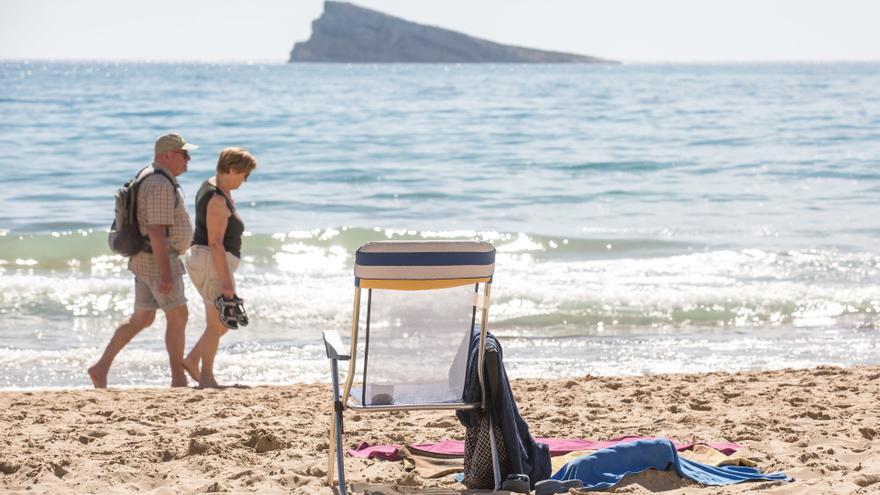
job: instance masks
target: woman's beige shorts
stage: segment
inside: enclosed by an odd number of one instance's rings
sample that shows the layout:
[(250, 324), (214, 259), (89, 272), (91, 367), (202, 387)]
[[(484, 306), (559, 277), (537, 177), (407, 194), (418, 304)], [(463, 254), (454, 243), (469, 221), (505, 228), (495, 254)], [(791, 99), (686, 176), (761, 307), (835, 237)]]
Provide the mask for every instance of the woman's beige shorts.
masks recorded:
[[(222, 293), (222, 283), (215, 267), (212, 257), (210, 248), (206, 246), (194, 245), (187, 251), (186, 264), (187, 270), (194, 285), (207, 305), (213, 306), (215, 301)], [(230, 275), (234, 274), (239, 264), (240, 259), (228, 252), (226, 252), (227, 265)]]

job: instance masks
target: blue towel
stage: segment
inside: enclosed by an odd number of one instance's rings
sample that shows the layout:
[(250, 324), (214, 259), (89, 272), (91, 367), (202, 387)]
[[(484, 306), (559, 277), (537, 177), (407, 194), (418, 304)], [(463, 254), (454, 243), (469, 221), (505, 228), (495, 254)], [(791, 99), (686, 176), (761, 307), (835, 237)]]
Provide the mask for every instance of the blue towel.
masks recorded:
[(579, 458), (569, 462), (553, 475), (552, 479), (559, 480), (580, 479), (586, 489), (607, 489), (619, 483), (626, 475), (638, 473), (650, 468), (665, 471), (672, 469), (681, 477), (706, 485), (716, 486), (756, 480), (783, 481), (794, 481), (782, 472), (764, 474), (755, 468), (742, 466), (728, 466), (716, 467), (680, 458), (672, 442), (666, 439), (654, 439), (622, 443)]

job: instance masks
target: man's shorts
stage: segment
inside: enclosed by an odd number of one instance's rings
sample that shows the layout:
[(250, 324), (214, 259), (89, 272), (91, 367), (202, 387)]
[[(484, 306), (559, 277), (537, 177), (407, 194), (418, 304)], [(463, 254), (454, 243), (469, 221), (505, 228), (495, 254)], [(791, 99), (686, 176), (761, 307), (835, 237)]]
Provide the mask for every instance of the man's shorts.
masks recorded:
[[(186, 257), (186, 267), (192, 281), (207, 305), (213, 307), (215, 301), (222, 293), (222, 282), (215, 266), (209, 246), (193, 245), (189, 250)], [(226, 251), (227, 267), (231, 276), (233, 276), (239, 264), (239, 258)]]
[(186, 304), (187, 300), (185, 296), (183, 280), (183, 276), (172, 277), (172, 289), (166, 294), (161, 294), (158, 290), (160, 283), (158, 279), (153, 280), (139, 277), (135, 275), (135, 309), (146, 310), (152, 310), (161, 309), (165, 311), (169, 310), (181, 305)]

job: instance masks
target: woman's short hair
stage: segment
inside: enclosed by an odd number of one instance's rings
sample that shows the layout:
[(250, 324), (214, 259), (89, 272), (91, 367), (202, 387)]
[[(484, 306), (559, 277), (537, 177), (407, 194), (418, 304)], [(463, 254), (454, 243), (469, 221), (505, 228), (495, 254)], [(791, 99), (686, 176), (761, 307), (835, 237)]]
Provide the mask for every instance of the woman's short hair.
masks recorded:
[(217, 173), (247, 173), (256, 168), (257, 164), (256, 160), (246, 149), (234, 147), (230, 147), (222, 150), (220, 154), (216, 169)]

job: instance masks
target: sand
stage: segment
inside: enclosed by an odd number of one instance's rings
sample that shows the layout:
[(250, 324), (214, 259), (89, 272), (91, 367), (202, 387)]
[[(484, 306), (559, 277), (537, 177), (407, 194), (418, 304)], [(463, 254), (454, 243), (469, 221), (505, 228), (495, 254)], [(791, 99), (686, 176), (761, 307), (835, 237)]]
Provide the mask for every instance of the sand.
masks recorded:
[[(128, 389), (0, 392), (0, 493), (266, 493), (333, 494), (324, 484), (327, 462), (330, 387), (326, 384), (227, 388), (219, 390), (177, 389)], [(620, 493), (669, 493), (684, 494), (749, 493), (857, 494), (880, 493), (880, 366), (759, 372), (655, 375), (635, 377), (586, 377), (558, 380), (514, 380), (513, 387), (522, 412), (535, 436), (604, 439), (625, 435), (658, 435), (686, 440), (735, 441), (747, 446), (740, 452), (766, 471), (783, 470), (798, 480), (792, 483), (770, 482), (746, 483), (723, 488), (698, 486), (667, 473), (649, 472), (628, 478), (613, 490)], [(418, 443), (463, 437), (464, 431), (451, 413), (431, 412), (357, 414), (347, 412), (346, 445), (360, 443)], [(347, 458), (348, 476), (360, 493), (464, 493), (463, 486), (448, 478), (426, 479), (403, 471), (402, 463)]]

